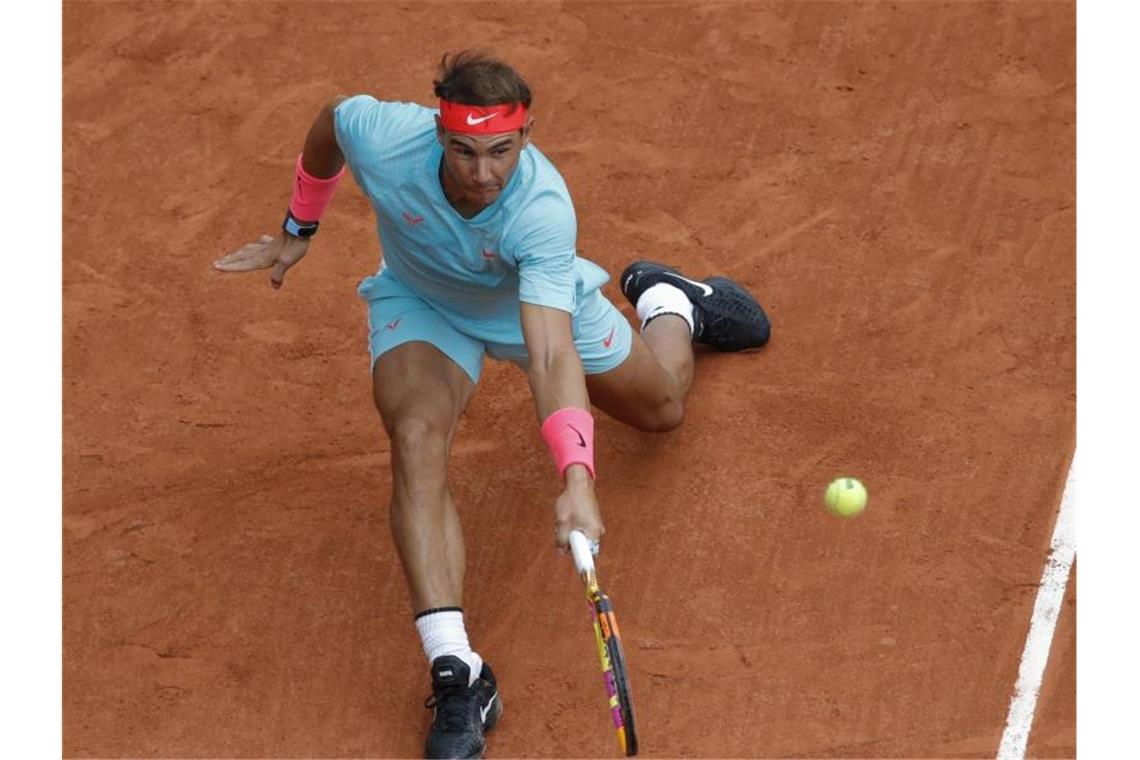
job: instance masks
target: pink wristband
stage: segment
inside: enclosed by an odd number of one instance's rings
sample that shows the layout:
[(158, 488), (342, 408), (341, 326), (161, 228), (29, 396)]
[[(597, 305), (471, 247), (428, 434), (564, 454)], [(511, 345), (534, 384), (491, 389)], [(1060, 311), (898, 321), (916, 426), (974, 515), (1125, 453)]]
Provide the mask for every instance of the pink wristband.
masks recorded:
[(335, 176), (328, 178), (314, 177), (304, 170), (302, 163), (302, 154), (297, 158), (293, 193), (289, 208), (294, 217), (303, 221), (316, 222), (323, 216), (339, 182), (345, 173), (346, 165)]
[(579, 408), (567, 407), (554, 412), (541, 424), (541, 433), (549, 447), (560, 475), (564, 476), (566, 468), (573, 464), (584, 464), (592, 478), (596, 477), (594, 463), (594, 419), (588, 411)]

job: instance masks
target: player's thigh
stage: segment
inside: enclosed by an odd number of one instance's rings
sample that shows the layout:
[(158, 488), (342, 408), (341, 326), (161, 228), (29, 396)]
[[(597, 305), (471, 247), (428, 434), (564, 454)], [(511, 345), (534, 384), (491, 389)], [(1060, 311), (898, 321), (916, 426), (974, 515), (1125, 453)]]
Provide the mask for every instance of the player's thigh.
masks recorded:
[(623, 362), (612, 370), (586, 376), (587, 387), (591, 402), (612, 417), (642, 430), (661, 431), (672, 429), (679, 424), (683, 409), (680, 399), (674, 397), (672, 385), (657, 359), (639, 334), (634, 332), (631, 336), (629, 353)]
[(617, 308), (599, 292), (595, 292), (585, 301), (575, 318), (575, 346), (582, 360), (591, 402), (616, 419), (643, 430), (652, 431), (669, 430), (679, 424), (682, 408), (673, 391), (673, 386), (657, 358)]
[(370, 351), (373, 358), (372, 372), (374, 401), (390, 437), (398, 445), (401, 441), (431, 436), (449, 441), (461, 415), (472, 395), (481, 370), (483, 349), (481, 344), (460, 333), (423, 301), (409, 294), (391, 292), (373, 296), (369, 301)]
[(372, 380), (374, 401), (385, 427), (393, 441), (413, 435), (431, 434), (442, 436), (449, 441), (477, 386), (465, 370), (438, 347), (428, 342), (415, 340), (402, 343), (381, 354), (373, 365)]

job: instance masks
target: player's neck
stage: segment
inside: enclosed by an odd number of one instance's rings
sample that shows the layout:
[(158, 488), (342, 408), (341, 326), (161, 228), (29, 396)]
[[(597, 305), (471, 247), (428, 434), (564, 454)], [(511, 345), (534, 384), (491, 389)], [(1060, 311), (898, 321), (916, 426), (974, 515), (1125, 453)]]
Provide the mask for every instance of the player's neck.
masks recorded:
[(490, 204), (473, 203), (463, 198), (461, 190), (447, 171), (441, 158), (439, 169), (439, 180), (445, 197), (449, 204), (462, 216), (469, 219), (475, 216)]

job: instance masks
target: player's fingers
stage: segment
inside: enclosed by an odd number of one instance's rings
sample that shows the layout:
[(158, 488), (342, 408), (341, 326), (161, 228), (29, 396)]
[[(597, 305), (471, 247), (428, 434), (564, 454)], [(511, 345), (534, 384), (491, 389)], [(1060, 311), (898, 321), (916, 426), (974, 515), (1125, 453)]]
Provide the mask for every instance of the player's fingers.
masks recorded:
[(215, 261), (216, 264), (224, 264), (243, 259), (247, 257), (248, 253), (245, 247), (242, 248), (224, 255)]
[(273, 261), (266, 260), (262, 252), (247, 252), (239, 254), (240, 253), (231, 254), (214, 262), (213, 267), (221, 271), (236, 272), (257, 270), (267, 268)]
[[(570, 546), (569, 536), (571, 532), (568, 525), (564, 523), (555, 526), (555, 544), (560, 554), (565, 552)], [(600, 540), (589, 538), (589, 534), (583, 529), (579, 528), (587, 537), (588, 545), (592, 555), (596, 557), (599, 553), (600, 549)]]
[(251, 259), (251, 254), (242, 251), (238, 251), (224, 256), (213, 263), (215, 267), (224, 269), (242, 264)]
[(275, 289), (279, 289), (283, 284), (284, 277), (288, 267), (286, 263), (279, 259), (273, 267), (273, 271), (270, 278), (271, 282), (271, 286)]
[(216, 264), (229, 265), (238, 262), (242, 262), (256, 260), (263, 257), (268, 247), (267, 243), (257, 241), (257, 242), (246, 244), (237, 250), (223, 256), (214, 263)]
[(258, 240), (245, 244), (238, 249), (238, 252), (245, 251), (257, 251), (265, 249), (273, 240), (271, 237), (263, 235)]
[[(587, 538), (587, 544), (592, 556), (597, 557), (600, 551), (600, 539), (591, 539), (584, 529), (579, 529)], [(557, 544), (561, 551), (569, 547), (569, 530), (565, 535), (565, 541)], [(556, 543), (562, 539), (556, 526)]]

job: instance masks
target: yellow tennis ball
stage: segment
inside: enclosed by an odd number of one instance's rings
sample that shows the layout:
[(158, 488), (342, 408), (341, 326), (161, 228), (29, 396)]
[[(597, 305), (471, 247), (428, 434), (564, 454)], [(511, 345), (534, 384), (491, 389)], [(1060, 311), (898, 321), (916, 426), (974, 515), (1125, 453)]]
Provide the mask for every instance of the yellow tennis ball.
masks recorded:
[(857, 515), (865, 509), (868, 497), (866, 488), (859, 480), (848, 477), (840, 477), (831, 482), (825, 492), (824, 501), (827, 509), (831, 514), (842, 517), (852, 517)]

